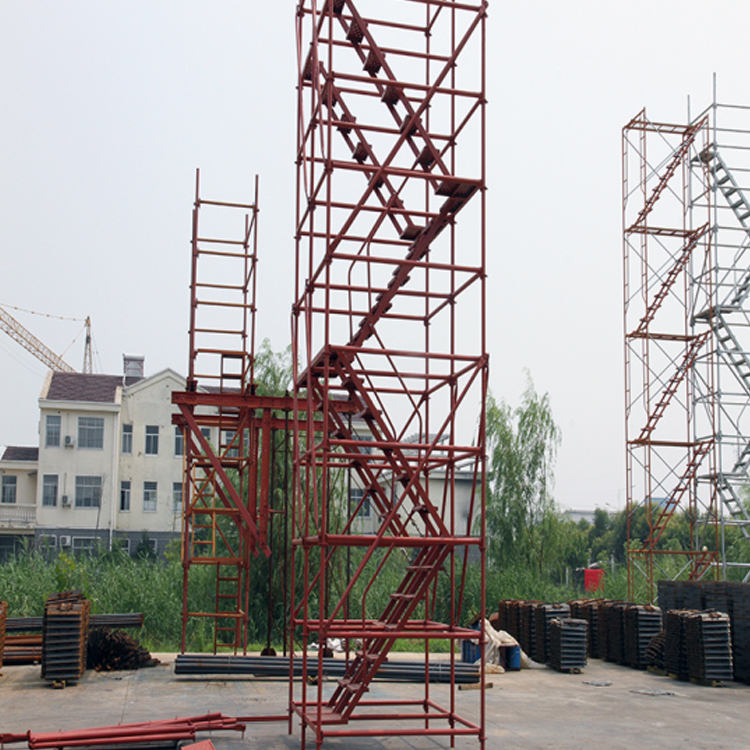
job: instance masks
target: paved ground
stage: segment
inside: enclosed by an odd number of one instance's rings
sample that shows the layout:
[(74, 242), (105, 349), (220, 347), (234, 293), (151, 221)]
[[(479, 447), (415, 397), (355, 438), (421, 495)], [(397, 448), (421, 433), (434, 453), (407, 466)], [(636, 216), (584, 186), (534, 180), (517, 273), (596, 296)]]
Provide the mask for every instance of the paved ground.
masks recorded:
[[(580, 675), (561, 674), (548, 669), (533, 670), (489, 676), (495, 687), (487, 690), (488, 748), (514, 750), (604, 748), (614, 750), (676, 750), (746, 750), (750, 745), (750, 687), (734, 682), (722, 688), (704, 687), (594, 660)], [(275, 681), (197, 680), (174, 676), (170, 656), (165, 665), (136, 672), (100, 674), (88, 671), (79, 685), (55, 691), (40, 679), (40, 667), (4, 667), (0, 683), (0, 733), (82, 728), (198, 714), (216, 710), (232, 716), (284, 713), (287, 697), (287, 683)], [(244, 739), (228, 732), (211, 736), (217, 750), (287, 750), (300, 747), (300, 734), (287, 735), (285, 724), (250, 724)], [(423, 737), (401, 737), (385, 739), (333, 739), (323, 747), (335, 750), (438, 750), (449, 747), (448, 740)], [(408, 684), (378, 683), (370, 693), (370, 699), (421, 696), (423, 688)], [(458, 711), (472, 720), (477, 717), (477, 697), (474, 691), (458, 692)], [(440, 703), (446, 688), (431, 686), (432, 696)], [(456, 742), (459, 748), (478, 748), (476, 740)], [(25, 744), (7, 746), (24, 750)]]

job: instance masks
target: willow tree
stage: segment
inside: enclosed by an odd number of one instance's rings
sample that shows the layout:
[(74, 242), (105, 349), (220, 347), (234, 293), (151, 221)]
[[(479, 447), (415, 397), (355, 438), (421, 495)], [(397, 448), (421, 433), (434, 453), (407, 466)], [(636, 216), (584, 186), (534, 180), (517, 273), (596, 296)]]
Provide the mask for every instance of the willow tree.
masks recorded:
[(535, 566), (541, 572), (559, 544), (560, 518), (556, 512), (552, 495), (554, 462), (562, 434), (553, 419), (548, 394), (539, 397), (527, 373), (527, 384), (519, 406), (512, 408), (502, 399), (499, 403), (490, 394), (487, 405), (487, 433), (488, 477), (487, 526), (490, 563), (499, 567), (512, 565)]

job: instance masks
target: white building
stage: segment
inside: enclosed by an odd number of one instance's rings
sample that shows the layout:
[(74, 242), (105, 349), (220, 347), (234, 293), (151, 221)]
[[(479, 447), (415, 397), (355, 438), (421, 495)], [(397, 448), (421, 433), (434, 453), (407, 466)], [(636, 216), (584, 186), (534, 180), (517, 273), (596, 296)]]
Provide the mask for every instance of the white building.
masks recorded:
[[(479, 516), (479, 506), (472, 508), (472, 496), (477, 504), (481, 503), (480, 487), (475, 485), (474, 471), (458, 467), (454, 475), (454, 500), (453, 517), (455, 532), (457, 536), (472, 535), (469, 526), (469, 513), (473, 510), (473, 519)], [(381, 525), (381, 519), (376, 516), (376, 511), (355, 472), (352, 471), (349, 493), (350, 513), (360, 505), (354, 532), (366, 534), (376, 534)], [(446, 472), (437, 470), (430, 473), (427, 490), (430, 500), (441, 515), (446, 501)], [(362, 447), (357, 449), (362, 453), (371, 454), (378, 451), (367, 444), (373, 438), (364, 421), (356, 419), (352, 422), (356, 438), (362, 442)], [(390, 497), (396, 496), (401, 490), (400, 486), (393, 487), (393, 478), (391, 472), (385, 471), (379, 476), (379, 483)], [(425, 526), (419, 513), (411, 514), (410, 533), (422, 534)], [(412, 510), (408, 502), (399, 514), (403, 521)]]
[(38, 455), (38, 449), (34, 447), (8, 446), (0, 446), (0, 560), (19, 548), (24, 539), (33, 542), (36, 523), (36, 494)]
[(125, 375), (118, 376), (49, 372), (39, 399), (39, 448), (9, 447), (0, 456), (1, 487), (0, 506), (0, 550), (17, 546), (20, 535), (34, 535), (37, 545), (72, 552), (89, 550), (98, 545), (107, 550), (116, 542), (132, 553), (144, 538), (160, 555), (169, 541), (180, 536), (184, 466), (182, 434), (172, 423), (172, 391), (185, 389), (185, 379), (170, 369), (144, 378), (142, 357), (125, 357)]
[[(49, 372), (39, 399), (39, 447), (10, 447), (0, 451), (0, 560), (25, 538), (34, 540), (38, 546), (66, 552), (82, 552), (98, 547), (109, 550), (116, 541), (132, 554), (144, 537), (159, 555), (169, 541), (180, 537), (184, 471), (182, 433), (172, 424), (172, 392), (185, 390), (185, 379), (170, 369), (144, 378), (142, 357), (125, 357), (124, 376)], [(465, 534), (470, 505), (475, 489), (471, 471), (457, 471), (454, 478), (456, 498), (455, 517), (456, 533)], [(381, 525), (368, 498), (363, 499), (354, 532), (374, 534)], [(445, 490), (445, 474), (436, 470), (431, 476), (428, 491), (433, 504), (442, 509)], [(362, 501), (364, 493), (353, 471), (349, 493), (352, 511)], [(371, 453), (370, 435), (364, 424), (354, 425), (362, 443), (361, 452)], [(390, 495), (391, 473), (385, 472), (380, 481)], [(218, 435), (207, 429), (206, 437), (217, 446)], [(414, 518), (412, 532), (421, 533), (419, 515)]]

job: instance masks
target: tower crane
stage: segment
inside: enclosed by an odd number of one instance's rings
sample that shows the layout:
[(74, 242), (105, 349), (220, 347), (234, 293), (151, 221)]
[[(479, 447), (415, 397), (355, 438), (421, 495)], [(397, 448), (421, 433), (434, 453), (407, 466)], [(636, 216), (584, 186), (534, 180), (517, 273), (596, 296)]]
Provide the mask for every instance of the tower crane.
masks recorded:
[[(53, 371), (72, 373), (78, 372), (60, 357), (52, 351), (17, 320), (0, 306), (0, 328), (18, 343), (34, 355), (39, 360)], [(91, 374), (92, 370), (91, 341), (91, 323), (88, 316), (85, 321), (86, 333), (83, 372)]]

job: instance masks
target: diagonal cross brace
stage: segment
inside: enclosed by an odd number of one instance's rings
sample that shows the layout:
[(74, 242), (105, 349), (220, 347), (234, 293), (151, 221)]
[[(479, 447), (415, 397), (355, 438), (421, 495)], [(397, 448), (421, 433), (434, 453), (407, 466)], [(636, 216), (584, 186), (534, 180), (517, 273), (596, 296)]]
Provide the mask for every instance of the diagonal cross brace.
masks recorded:
[(643, 334), (661, 306), (680, 273), (685, 268), (693, 250), (702, 236), (708, 231), (709, 226), (707, 222), (701, 227), (687, 234), (686, 241), (673, 265), (670, 269), (660, 288), (639, 324), (635, 334)]
[(651, 212), (679, 165), (686, 156), (698, 133), (705, 124), (705, 120), (702, 120), (697, 123), (685, 129), (683, 140), (673, 153), (672, 161), (664, 172), (652, 193), (648, 198), (633, 224), (627, 231), (635, 231), (635, 228), (644, 223), (647, 216)]
[(195, 438), (196, 438), (217, 475), (223, 485), (223, 489), (218, 483), (214, 485), (223, 504), (229, 509), (235, 509), (251, 533), (254, 551), (257, 556), (256, 546), (268, 557), (271, 553), (270, 549), (262, 538), (256, 523), (242, 501), (207, 439), (201, 432), (199, 426), (187, 405), (179, 404), (180, 409)]
[(694, 480), (702, 461), (714, 445), (713, 440), (708, 440), (699, 444), (687, 465), (675, 488), (658, 514), (656, 522), (651, 529), (648, 537), (643, 544), (643, 550), (653, 550), (660, 539), (668, 523), (684, 495), (689, 489), (690, 483)]
[(636, 442), (644, 442), (649, 438), (665, 411), (680, 384), (686, 376), (699, 351), (712, 332), (709, 330), (692, 339), (689, 344), (683, 360), (668, 382), (662, 393), (660, 398), (654, 409), (650, 414)]

